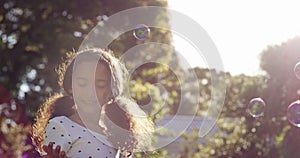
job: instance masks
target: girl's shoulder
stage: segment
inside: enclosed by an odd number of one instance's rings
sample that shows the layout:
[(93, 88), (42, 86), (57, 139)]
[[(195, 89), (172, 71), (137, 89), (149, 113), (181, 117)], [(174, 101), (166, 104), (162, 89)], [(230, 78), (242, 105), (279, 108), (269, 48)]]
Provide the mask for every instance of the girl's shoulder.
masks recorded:
[[(62, 132), (66, 133), (67, 130), (70, 123), (67, 117), (61, 116), (57, 117), (55, 117), (50, 119), (48, 122), (45, 130), (47, 130), (45, 131), (49, 133), (52, 132), (50, 133)], [(51, 132), (48, 132), (49, 131)]]
[(61, 122), (66, 121), (67, 122), (71, 121), (68, 117), (64, 116), (57, 116), (55, 117), (54, 117), (50, 119), (49, 118), (49, 122)]
[(77, 131), (79, 129), (84, 129), (86, 128), (73, 121), (69, 118), (65, 116), (59, 116), (51, 118), (48, 122), (48, 127), (49, 125), (54, 126), (58, 126), (65, 129), (67, 131), (75, 131), (73, 130)]
[(68, 131), (69, 128), (73, 126), (74, 128), (74, 124), (73, 121), (68, 118), (69, 117), (61, 116), (56, 116), (58, 117), (54, 117), (49, 120), (47, 126), (46, 125), (46, 130), (50, 130), (48, 129), (51, 128), (56, 129), (54, 128), (62, 129)]
[(57, 128), (58, 127), (68, 133), (69, 136), (70, 134), (72, 138), (82, 137), (92, 137), (90, 136), (96, 137), (101, 140), (105, 142), (107, 141), (107, 137), (102, 134), (94, 132), (83, 126), (77, 123), (69, 118), (65, 116), (58, 116), (51, 119), (50, 119), (48, 124), (49, 128), (53, 128), (53, 127)]

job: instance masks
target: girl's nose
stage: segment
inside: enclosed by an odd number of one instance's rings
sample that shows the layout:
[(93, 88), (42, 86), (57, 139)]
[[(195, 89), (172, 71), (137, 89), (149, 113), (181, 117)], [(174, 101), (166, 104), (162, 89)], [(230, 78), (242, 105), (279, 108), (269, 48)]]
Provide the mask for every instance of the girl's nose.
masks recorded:
[(87, 97), (92, 99), (93, 98), (95, 98), (96, 94), (95, 87), (91, 86), (88, 86), (86, 90), (82, 92), (84, 93), (82, 94), (86, 94), (86, 98)]

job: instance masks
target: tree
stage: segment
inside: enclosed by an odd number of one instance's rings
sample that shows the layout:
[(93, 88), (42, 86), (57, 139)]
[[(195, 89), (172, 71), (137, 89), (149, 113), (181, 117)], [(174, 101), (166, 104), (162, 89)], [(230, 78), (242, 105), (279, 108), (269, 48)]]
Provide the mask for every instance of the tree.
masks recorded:
[[(29, 0), (21, 1), (11, 0), (1, 1), (0, 16), (1, 25), (0, 32), (1, 37), (0, 42), (1, 55), (0, 60), (0, 81), (13, 95), (19, 99), (21, 104), (34, 113), (45, 97), (54, 92), (60, 91), (57, 81), (58, 78), (55, 70), (65, 54), (70, 51), (77, 50), (80, 44), (93, 27), (108, 17), (122, 10), (140, 6), (159, 6), (166, 7), (168, 2), (159, 0), (145, 1), (136, 1), (106, 0), (100, 1), (94, 0), (87, 2), (77, 0), (70, 3), (63, 2), (56, 0), (52, 1), (34, 2)], [(168, 70), (159, 64), (148, 63), (142, 66), (131, 79), (135, 80), (142, 79), (140, 86), (144, 87), (146, 83), (151, 84), (157, 82), (157, 75), (160, 73), (165, 74), (164, 78), (168, 80), (175, 77), (170, 77)], [(108, 48), (118, 53), (115, 55), (120, 56), (130, 48), (143, 43), (143, 41), (136, 40), (132, 35), (132, 32), (127, 32), (122, 35), (111, 43)], [(158, 42), (170, 44), (172, 34), (168, 31), (155, 28), (151, 28), (151, 38), (144, 42)], [(167, 64), (173, 59), (171, 54), (175, 54), (172, 49), (167, 49), (164, 55), (158, 54), (155, 57), (162, 57)], [(168, 23), (168, 18), (165, 12), (157, 15), (157, 19), (153, 19), (161, 22)], [(147, 55), (146, 50), (137, 54), (135, 60), (143, 58)], [(147, 99), (134, 97), (141, 103), (147, 102)], [(143, 93), (140, 87), (135, 93)], [(168, 90), (172, 91), (173, 86), (169, 86)]]
[[(286, 111), (290, 103), (298, 99), (299, 91), (299, 79), (297, 79), (294, 72), (294, 68), (296, 64), (300, 59), (299, 50), (300, 38), (298, 37), (284, 42), (280, 45), (269, 46), (261, 54), (261, 67), (266, 73), (266, 75), (258, 76), (245, 76), (247, 75), (232, 76), (226, 73), (226, 98), (222, 112), (217, 122), (218, 127), (218, 131), (204, 143), (198, 145), (196, 152), (188, 153), (189, 157), (214, 157), (218, 158), (227, 157), (242, 157), (246, 158), (255, 157), (273, 158), (274, 157), (299, 157), (298, 147), (300, 141), (299, 132), (299, 128), (288, 123)], [(259, 97), (263, 99), (266, 105), (263, 117), (254, 118), (247, 113), (247, 106), (250, 100), (255, 97)], [(200, 109), (204, 109), (208, 105), (210, 89), (210, 83), (208, 78), (208, 84), (200, 89), (203, 102), (200, 102)], [(197, 76), (202, 80), (210, 75), (208, 70), (196, 68)], [(197, 139), (187, 139), (185, 146), (188, 148), (194, 148), (188, 145)]]
[[(214, 135), (205, 137), (206, 142), (202, 143), (197, 142), (199, 139), (198, 132), (190, 135), (184, 135), (185, 142), (183, 144), (185, 150), (182, 154), (190, 158), (199, 157), (204, 158), (241, 157), (257, 157), (262, 154), (261, 149), (255, 146), (257, 145), (261, 145), (260, 138), (256, 134), (262, 126), (247, 113), (247, 106), (250, 99), (256, 97), (262, 93), (264, 77), (262, 76), (247, 76), (245, 75), (231, 76), (230, 73), (220, 72), (220, 74), (225, 73), (226, 91), (226, 95), (223, 108), (217, 122), (217, 130)], [(212, 70), (201, 68), (193, 68), (198, 78), (199, 84), (200, 97), (198, 116), (205, 117), (205, 113), (211, 101), (211, 93), (212, 89), (211, 80), (211, 73), (215, 72)], [(190, 144), (199, 144), (195, 147)]]
[[(18, 98), (22, 106), (30, 112), (32, 116), (47, 96), (60, 91), (60, 87), (57, 83), (58, 77), (55, 71), (62, 59), (68, 51), (78, 50), (79, 45), (91, 30), (99, 23), (103, 22), (110, 16), (123, 10), (140, 6), (158, 6), (167, 7), (167, 1), (160, 0), (142, 1), (131, 0), (127, 1), (115, 0), (93, 0), (88, 2), (77, 0), (68, 3), (57, 0), (49, 1), (29, 1), (6, 0), (0, 2), (0, 47), (1, 51), (0, 58), (0, 81), (12, 94), (14, 98)], [(177, 76), (167, 66), (157, 63), (146, 63), (137, 69), (131, 77), (131, 82), (130, 86), (133, 98), (137, 99), (138, 103), (142, 105), (147, 104), (151, 95), (153, 96), (154, 101), (152, 105), (154, 111), (151, 115), (155, 121), (158, 117), (167, 112), (172, 111), (176, 114), (176, 104), (178, 103), (180, 92)], [(156, 28), (151, 28), (151, 37), (144, 41), (137, 40), (132, 36), (132, 32), (126, 32), (112, 42), (107, 48), (113, 50), (119, 57), (130, 48), (143, 43), (152, 42), (163, 43), (170, 46), (171, 40), (171, 32), (167, 30)], [(152, 53), (153, 57), (158, 58), (165, 63), (169, 63), (177, 66), (175, 70), (180, 72), (176, 55), (172, 47), (168, 47), (162, 52)], [(165, 107), (161, 108), (163, 90), (162, 92), (154, 83), (160, 83), (165, 87), (167, 93), (171, 94)], [(168, 16), (165, 11), (161, 11), (153, 21), (157, 21), (168, 25)], [(129, 63), (146, 57), (150, 53), (146, 50), (141, 50)], [(151, 88), (153, 93), (149, 94)]]
[(283, 157), (298, 157), (300, 156), (297, 151), (296, 146), (300, 146), (299, 145), (300, 138), (298, 137), (299, 129), (295, 127), (288, 123), (286, 115), (287, 107), (293, 102), (299, 99), (300, 80), (296, 78), (294, 71), (295, 64), (300, 61), (300, 55), (299, 53), (300, 49), (299, 45), (300, 43), (300, 39), (298, 36), (279, 45), (269, 46), (267, 50), (263, 51), (261, 55), (261, 67), (267, 72), (268, 76), (268, 80), (266, 84), (266, 87), (263, 93), (266, 103), (270, 106), (266, 112), (265, 120), (267, 124), (267, 128), (264, 132), (274, 137), (278, 138), (278, 145), (277, 149)]

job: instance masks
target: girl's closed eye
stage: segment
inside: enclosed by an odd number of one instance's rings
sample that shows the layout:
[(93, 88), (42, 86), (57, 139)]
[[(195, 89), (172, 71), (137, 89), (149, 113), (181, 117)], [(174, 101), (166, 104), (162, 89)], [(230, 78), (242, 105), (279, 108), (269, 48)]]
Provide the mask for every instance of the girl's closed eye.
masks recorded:
[(96, 87), (99, 88), (106, 88), (108, 86), (108, 82), (104, 80), (98, 80), (96, 84)]

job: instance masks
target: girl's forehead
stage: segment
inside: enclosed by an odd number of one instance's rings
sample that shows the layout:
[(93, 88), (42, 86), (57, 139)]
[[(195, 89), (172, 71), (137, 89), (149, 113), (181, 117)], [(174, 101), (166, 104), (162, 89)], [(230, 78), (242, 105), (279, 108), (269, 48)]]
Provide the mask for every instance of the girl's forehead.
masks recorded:
[(78, 75), (82, 74), (83, 75), (89, 73), (93, 73), (100, 74), (102, 75), (95, 75), (98, 76), (107, 76), (109, 77), (111, 75), (110, 70), (107, 64), (106, 64), (102, 62), (87, 61), (83, 61), (81, 62), (77, 62), (79, 63), (75, 64), (74, 71), (74, 73)]
[(105, 76), (110, 77), (111, 73), (110, 74), (110, 70), (107, 64), (102, 63), (98, 63), (96, 69), (96, 73), (98, 74), (102, 74), (99, 76), (107, 75)]

